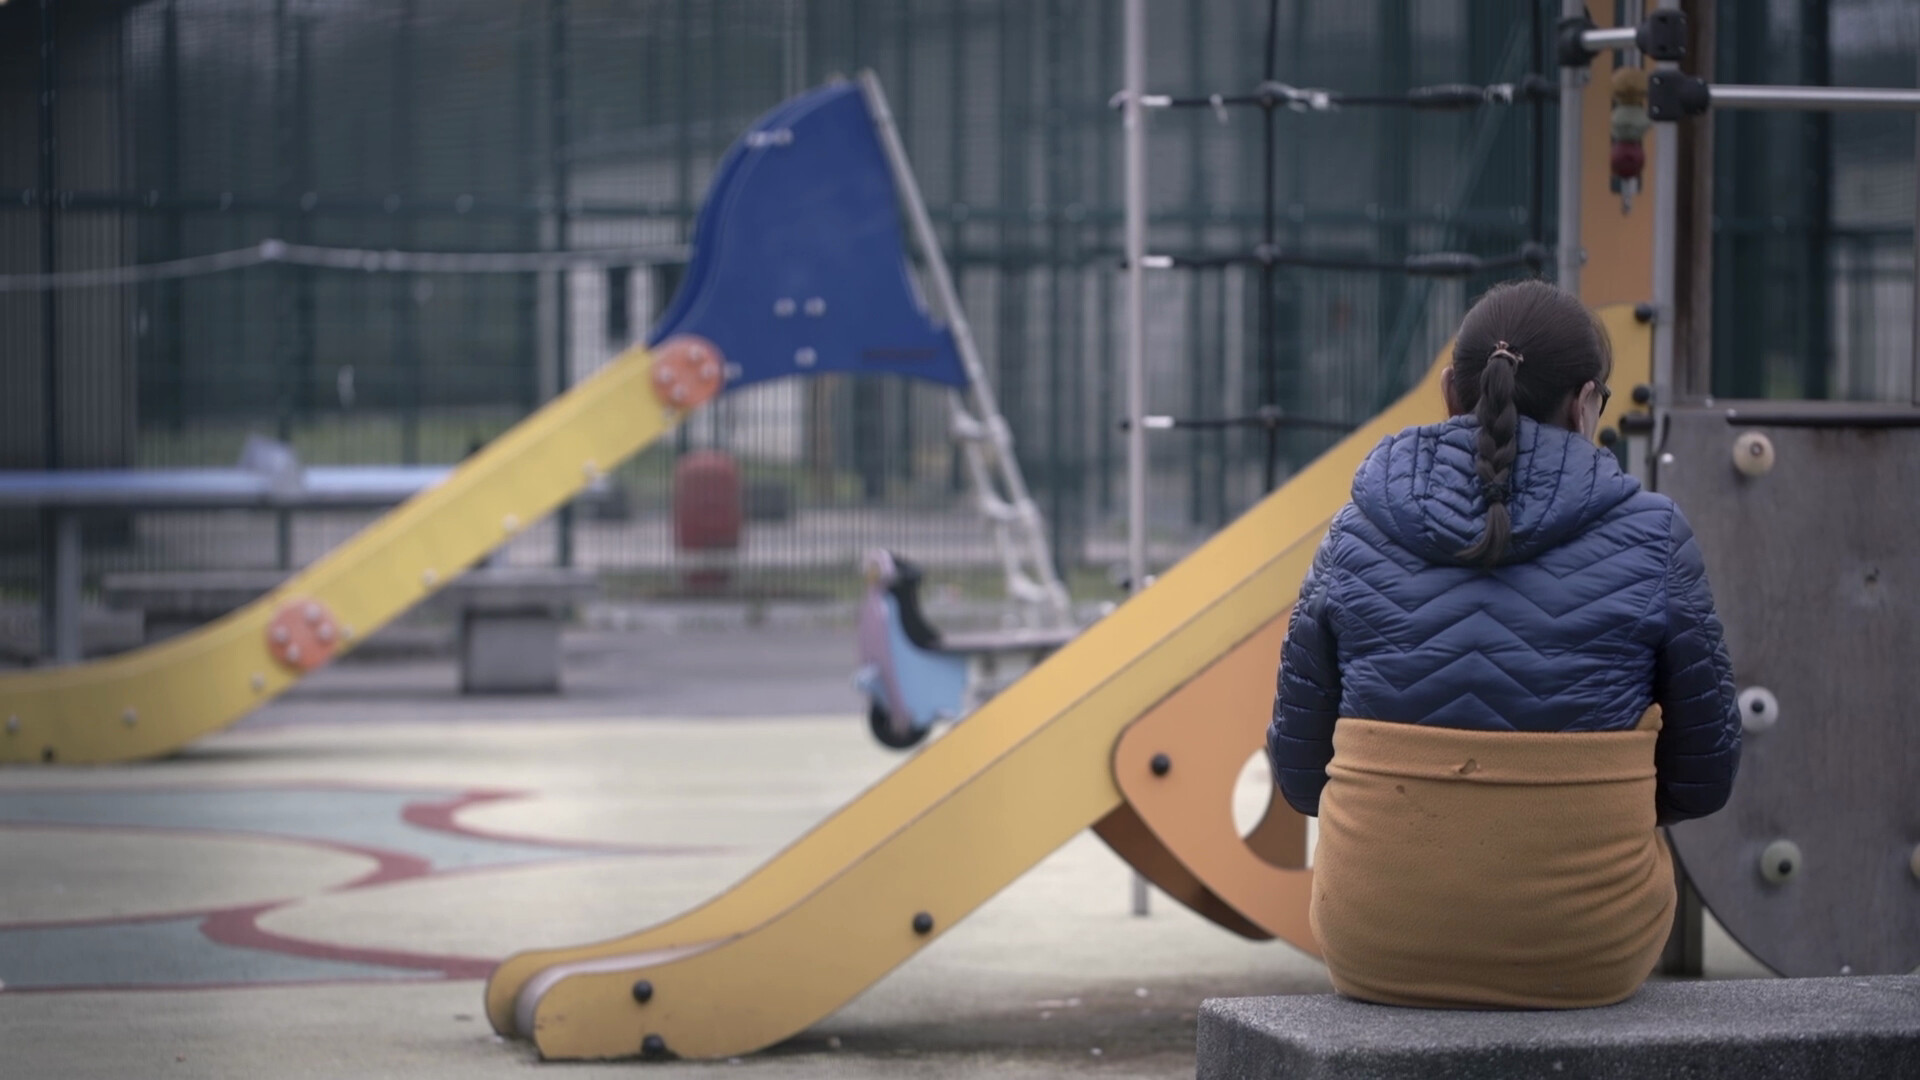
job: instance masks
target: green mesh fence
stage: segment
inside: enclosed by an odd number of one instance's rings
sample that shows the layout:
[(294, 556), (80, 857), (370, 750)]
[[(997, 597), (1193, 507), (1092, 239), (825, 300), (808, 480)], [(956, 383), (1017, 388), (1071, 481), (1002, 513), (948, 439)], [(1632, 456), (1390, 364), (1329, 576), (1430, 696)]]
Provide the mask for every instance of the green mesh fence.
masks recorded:
[[(267, 239), (372, 253), (621, 252), (558, 270), (503, 270), (481, 258), (447, 269), (258, 265), (127, 283), (0, 291), (0, 468), (227, 465), (250, 433), (287, 441), (307, 463), (452, 463), (641, 336), (677, 287), (693, 216), (718, 156), (755, 116), (798, 90), (872, 67), (885, 85), (1036, 496), (1076, 592), (1099, 597), (1123, 552), (1122, 319), (1118, 5), (1097, 0), (183, 0), (92, 4), (17, 1), (0, 7), (0, 275), (99, 270), (249, 250)], [(511, 544), (507, 561), (596, 567), (618, 594), (659, 595), (682, 587), (668, 513), (674, 459), (691, 448), (724, 448), (742, 462), (750, 521), (730, 591), (749, 596), (848, 596), (862, 549), (893, 545), (962, 590), (997, 592), (987, 529), (967, 499), (940, 392), (900, 381), (824, 379), (760, 387), (729, 398), (617, 472), (609, 489)], [(1150, 123), (1150, 251), (1202, 256), (1250, 253), (1272, 196), (1279, 247), (1365, 261), (1437, 250), (1503, 255), (1531, 237), (1532, 109), (1518, 106), (1439, 114), (1377, 109), (1278, 113), (1269, 185), (1259, 110), (1159, 109)], [(1718, 308), (1724, 380), (1801, 384), (1868, 396), (1900, 392), (1860, 358), (1904, 331), (1912, 199), (1855, 198), (1855, 176), (1911, 185), (1912, 123), (1834, 121), (1826, 200), (1753, 175), (1807, 142), (1747, 116), (1723, 128), (1720, 162), (1743, 161), (1741, 210), (1721, 224), (1722, 274), (1758, 276), (1715, 286), (1716, 303), (1764, 306), (1765, 324)], [(1150, 411), (1197, 417), (1243, 415), (1268, 402), (1296, 416), (1356, 424), (1411, 384), (1476, 292), (1513, 270), (1445, 281), (1364, 270), (1277, 269), (1238, 265), (1153, 273), (1147, 307)], [(1386, 94), (1429, 83), (1518, 81), (1532, 60), (1527, 3), (1283, 0), (1275, 5), (1275, 77), (1294, 85)], [(352, 533), (368, 514), (140, 513), (104, 516), (87, 527), (87, 587), (118, 570), (300, 565)], [(1263, 492), (1264, 435), (1238, 429), (1155, 434), (1149, 498), (1155, 561), (1169, 561), (1241, 511)], [(1150, 86), (1168, 94), (1245, 93), (1261, 81), (1270, 5), (1256, 0), (1151, 4)], [(1916, 18), (1895, 0), (1770, 5), (1828, 19), (1827, 75), (1911, 86)], [(42, 573), (36, 520), (0, 513), (0, 605), (31, 614)], [(1721, 74), (1778, 56), (1801, 22), (1724, 16)], [(1298, 429), (1280, 440), (1281, 476), (1328, 446), (1335, 432)], [(1836, 274), (1823, 306), (1800, 300), (1822, 274)]]

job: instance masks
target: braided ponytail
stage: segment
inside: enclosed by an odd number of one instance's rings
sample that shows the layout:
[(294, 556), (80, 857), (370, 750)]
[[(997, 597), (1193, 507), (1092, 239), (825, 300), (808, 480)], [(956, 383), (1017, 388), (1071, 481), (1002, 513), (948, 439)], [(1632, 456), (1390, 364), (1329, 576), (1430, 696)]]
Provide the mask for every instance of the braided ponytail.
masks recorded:
[(1540, 280), (1525, 280), (1495, 285), (1467, 313), (1456, 337), (1450, 387), (1457, 411), (1473, 414), (1478, 427), (1474, 465), (1476, 480), (1488, 510), (1480, 539), (1456, 554), (1464, 561), (1492, 568), (1504, 558), (1512, 539), (1511, 489), (1518, 449), (1519, 417), (1548, 424), (1588, 382), (1604, 382), (1611, 368), (1611, 350), (1604, 326), (1575, 296)]
[(1464, 560), (1492, 567), (1505, 553), (1511, 533), (1511, 520), (1508, 507), (1509, 484), (1516, 455), (1518, 413), (1514, 398), (1521, 357), (1512, 352), (1505, 341), (1500, 341), (1482, 370), (1475, 413), (1479, 427), (1474, 468), (1487, 504), (1486, 524), (1480, 539), (1458, 554)]

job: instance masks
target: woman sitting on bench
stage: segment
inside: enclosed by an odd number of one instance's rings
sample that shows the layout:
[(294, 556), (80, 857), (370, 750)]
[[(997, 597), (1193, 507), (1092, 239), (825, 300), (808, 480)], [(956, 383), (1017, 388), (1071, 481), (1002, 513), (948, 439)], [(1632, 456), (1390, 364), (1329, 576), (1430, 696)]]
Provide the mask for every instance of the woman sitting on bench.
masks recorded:
[(1305, 580), (1284, 647), (1269, 750), (1278, 785), (1293, 808), (1321, 819), (1310, 917), (1337, 990), (1369, 1002), (1438, 1007), (1588, 1007), (1624, 1000), (1650, 975), (1669, 933), (1676, 896), (1671, 856), (1656, 827), (1710, 814), (1727, 802), (1737, 767), (1741, 737), (1730, 666), (1701, 558), (1688, 524), (1669, 498), (1645, 491), (1592, 441), (1607, 401), (1611, 355), (1604, 329), (1575, 297), (1543, 282), (1498, 285), (1465, 315), (1443, 387), (1451, 420), (1390, 436), (1366, 459)]

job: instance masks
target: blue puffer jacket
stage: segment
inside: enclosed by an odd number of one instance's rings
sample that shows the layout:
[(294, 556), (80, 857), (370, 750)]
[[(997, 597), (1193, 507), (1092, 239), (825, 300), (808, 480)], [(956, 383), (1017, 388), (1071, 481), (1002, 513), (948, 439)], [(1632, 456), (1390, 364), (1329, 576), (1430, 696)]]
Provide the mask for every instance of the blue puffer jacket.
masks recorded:
[(1501, 564), (1488, 571), (1457, 556), (1482, 533), (1485, 505), (1474, 470), (1477, 421), (1467, 416), (1389, 436), (1355, 474), (1351, 503), (1336, 516), (1302, 588), (1285, 643), (1268, 749), (1286, 801), (1303, 814), (1316, 815), (1338, 716), (1481, 730), (1594, 731), (1631, 729), (1656, 702), (1665, 714), (1656, 749), (1658, 818), (1664, 824), (1710, 814), (1726, 803), (1737, 768), (1741, 733), (1730, 666), (1701, 558), (1688, 523), (1668, 497), (1643, 491), (1612, 457), (1573, 432), (1521, 418), (1509, 502), (1513, 537)]

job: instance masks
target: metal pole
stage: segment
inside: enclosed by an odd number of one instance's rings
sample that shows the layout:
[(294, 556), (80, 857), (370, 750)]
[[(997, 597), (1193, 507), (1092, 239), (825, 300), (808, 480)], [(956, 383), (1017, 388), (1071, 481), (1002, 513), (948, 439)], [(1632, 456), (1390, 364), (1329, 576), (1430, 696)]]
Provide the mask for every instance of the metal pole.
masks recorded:
[[(1270, 260), (1261, 265), (1258, 319), (1261, 406), (1279, 407), (1278, 368), (1278, 313), (1275, 293), (1276, 268)], [(1262, 110), (1263, 142), (1262, 146), (1263, 194), (1262, 242), (1266, 251), (1273, 252), (1276, 241), (1276, 119), (1274, 106), (1269, 105)], [(1279, 430), (1270, 426), (1265, 433), (1261, 494), (1271, 493), (1276, 488), (1279, 447)], [(1269, 83), (1277, 78), (1278, 0), (1269, 0), (1263, 76)]]
[[(1546, 102), (1536, 94), (1528, 105), (1530, 150), (1528, 166), (1528, 235), (1533, 242), (1544, 246), (1547, 240), (1544, 219), (1546, 136)], [(1542, 76), (1546, 63), (1542, 5), (1536, 0), (1530, 0), (1528, 29), (1529, 43), (1528, 76)]]
[(1818, 111), (1920, 111), (1920, 90), (1849, 87), (1797, 87), (1754, 85), (1714, 84), (1709, 86), (1710, 107), (1714, 109), (1752, 109)]
[(1920, 405), (1920, 119), (1917, 118), (1914, 179), (1915, 186), (1914, 223), (1914, 261), (1912, 311), (1912, 367), (1910, 379), (1910, 398), (1915, 405)]
[[(1677, 271), (1679, 176), (1679, 125), (1668, 123), (1655, 126), (1652, 240), (1651, 301), (1654, 308), (1652, 373), (1655, 428), (1652, 444), (1656, 449), (1663, 439), (1665, 420), (1674, 389), (1675, 308)], [(1677, 7), (1676, 0), (1661, 0), (1657, 8)], [(1678, 70), (1673, 63), (1657, 64), (1663, 70)]]
[(1581, 34), (1581, 43), (1588, 51), (1597, 52), (1613, 49), (1631, 49), (1636, 47), (1638, 26), (1628, 25), (1626, 26), (1590, 30)]
[[(549, 0), (549, 31), (551, 159), (554, 211), (554, 250), (564, 250), (570, 245), (570, 210), (569, 53), (568, 26), (570, 17), (568, 0)], [(562, 393), (571, 386), (571, 336), (570, 271), (562, 269), (555, 272), (556, 393)], [(574, 504), (570, 499), (556, 514), (555, 565), (570, 568), (574, 562)]]
[[(1146, 486), (1148, 461), (1145, 423), (1145, 369), (1144, 269), (1146, 227), (1146, 149), (1145, 114), (1140, 100), (1145, 91), (1146, 63), (1146, 31), (1145, 0), (1126, 0), (1124, 11), (1124, 239), (1127, 267), (1127, 316), (1126, 378), (1129, 424), (1127, 435), (1128, 576), (1130, 593), (1136, 595), (1146, 587)], [(1147, 915), (1149, 899), (1145, 880), (1136, 871), (1132, 883), (1132, 910), (1135, 915)]]
[[(1583, 91), (1588, 80), (1588, 71), (1586, 67), (1562, 66), (1560, 75), (1558, 181), (1557, 282), (1561, 288), (1578, 296), (1584, 253), (1581, 244), (1581, 162)], [(1563, 0), (1562, 11), (1564, 17), (1577, 17), (1584, 13), (1584, 0)]]
[[(57, 91), (53, 0), (41, 0), (39, 7), (39, 100), (38, 104), (40, 232), (42, 269), (48, 274), (57, 271), (56, 196), (56, 140), (55, 111)], [(41, 303), (43, 466), (50, 471), (62, 465), (61, 401), (57, 339), (57, 289), (42, 290)], [(58, 656), (61, 647), (58, 626), (63, 618), (57, 585), (59, 574), (58, 519), (42, 515), (40, 526), (42, 589), (40, 600), (41, 653)]]
[(54, 579), (51, 583), (53, 595), (53, 658), (58, 664), (77, 663), (81, 657), (80, 613), (82, 568), (79, 514), (72, 510), (55, 510)]

